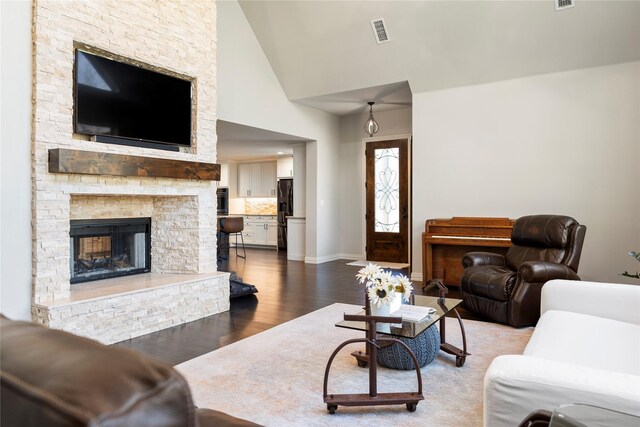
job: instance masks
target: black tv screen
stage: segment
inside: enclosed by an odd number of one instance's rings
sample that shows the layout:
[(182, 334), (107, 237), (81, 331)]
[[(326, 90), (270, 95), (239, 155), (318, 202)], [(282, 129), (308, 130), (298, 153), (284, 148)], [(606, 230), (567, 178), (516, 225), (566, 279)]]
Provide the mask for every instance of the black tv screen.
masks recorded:
[(178, 78), (82, 51), (76, 50), (74, 88), (75, 97), (74, 114), (75, 118), (74, 129), (76, 133), (100, 136), (106, 136), (184, 146), (191, 146), (191, 82)]

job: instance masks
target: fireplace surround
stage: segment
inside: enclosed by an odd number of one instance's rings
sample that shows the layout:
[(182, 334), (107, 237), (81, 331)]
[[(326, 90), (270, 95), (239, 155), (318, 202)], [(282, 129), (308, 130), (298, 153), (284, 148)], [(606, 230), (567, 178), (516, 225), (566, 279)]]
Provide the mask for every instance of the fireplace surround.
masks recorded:
[[(33, 243), (32, 317), (35, 322), (98, 340), (106, 345), (229, 310), (229, 273), (216, 271), (216, 213), (215, 182), (220, 170), (212, 166), (216, 159), (216, 2), (191, 2), (186, 10), (181, 2), (111, 1), (98, 2), (39, 0), (33, 3), (32, 223)], [(170, 72), (192, 77), (198, 82), (193, 87), (192, 146), (177, 152), (101, 143), (73, 131), (74, 96), (73, 89), (74, 49), (78, 42)], [(70, 244), (71, 220), (108, 220), (151, 217), (149, 256), (152, 262), (147, 273), (72, 284), (71, 270), (80, 249)], [(107, 249), (95, 247), (97, 254), (85, 258), (91, 268), (105, 264)]]
[(73, 284), (115, 277), (146, 273), (151, 271), (151, 218), (126, 218), (121, 219), (71, 220), (70, 229), (70, 283)]

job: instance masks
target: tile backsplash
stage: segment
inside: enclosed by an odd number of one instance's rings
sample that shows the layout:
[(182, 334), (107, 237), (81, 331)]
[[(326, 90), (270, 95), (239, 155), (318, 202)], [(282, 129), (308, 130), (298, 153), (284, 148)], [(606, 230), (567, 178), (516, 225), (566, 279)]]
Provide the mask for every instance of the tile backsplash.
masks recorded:
[(277, 198), (244, 198), (244, 205), (245, 207), (244, 214), (249, 215), (277, 215)]

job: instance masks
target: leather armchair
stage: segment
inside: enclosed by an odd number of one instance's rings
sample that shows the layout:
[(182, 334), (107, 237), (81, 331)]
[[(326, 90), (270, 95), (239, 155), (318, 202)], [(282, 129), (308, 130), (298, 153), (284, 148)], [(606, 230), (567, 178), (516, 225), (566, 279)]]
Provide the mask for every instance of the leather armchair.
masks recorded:
[(512, 245), (505, 256), (486, 252), (470, 252), (463, 257), (462, 264), (465, 269), (461, 281), (461, 290), (465, 308), (498, 322), (518, 327), (534, 325), (540, 316), (540, 296), (543, 285), (548, 281), (554, 279), (581, 280), (577, 274), (579, 262), (587, 227), (579, 224), (576, 220), (567, 216), (553, 215), (532, 215), (520, 218), (515, 222), (511, 237)]

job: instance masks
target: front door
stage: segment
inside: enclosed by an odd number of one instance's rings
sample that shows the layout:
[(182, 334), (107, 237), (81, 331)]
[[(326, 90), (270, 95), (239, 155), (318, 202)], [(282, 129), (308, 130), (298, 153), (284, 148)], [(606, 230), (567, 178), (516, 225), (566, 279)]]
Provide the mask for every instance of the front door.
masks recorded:
[(408, 263), (409, 249), (409, 181), (408, 158), (408, 140), (404, 139), (386, 141), (372, 142), (367, 143), (366, 154), (366, 253), (368, 261), (377, 261), (403, 263)]

